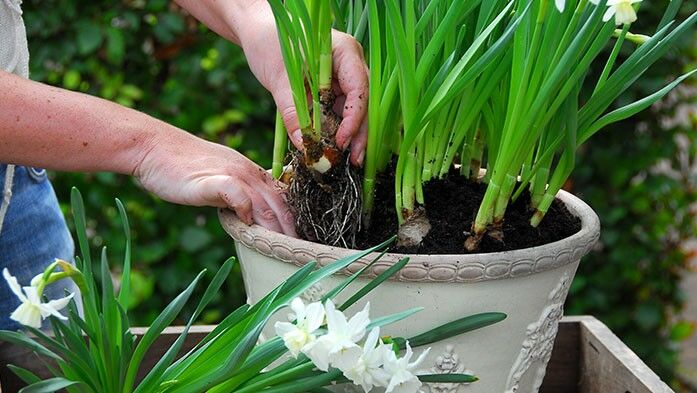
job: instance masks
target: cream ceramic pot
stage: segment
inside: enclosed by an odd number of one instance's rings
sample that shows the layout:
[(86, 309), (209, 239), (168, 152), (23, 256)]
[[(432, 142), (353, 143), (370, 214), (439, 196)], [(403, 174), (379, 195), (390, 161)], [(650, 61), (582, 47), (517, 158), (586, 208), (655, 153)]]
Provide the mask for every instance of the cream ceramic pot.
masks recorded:
[[(549, 360), (566, 296), (581, 258), (591, 250), (599, 236), (599, 219), (590, 207), (571, 194), (561, 191), (557, 196), (582, 223), (581, 230), (568, 238), (541, 246), (501, 253), (461, 255), (408, 255), (411, 261), (392, 280), (384, 283), (366, 297), (371, 303), (371, 316), (381, 316), (414, 307), (424, 307), (423, 311), (405, 320), (385, 328), (381, 334), (409, 337), (450, 321), (476, 313), (497, 311), (508, 315), (502, 322), (434, 344), (422, 368), (425, 373), (473, 373), (481, 379), (473, 384), (433, 384), (424, 386), (423, 391), (433, 393), (533, 393), (538, 391), (544, 377), (546, 365)], [(235, 241), (249, 302), (254, 303), (306, 263), (314, 259), (323, 266), (358, 251), (327, 246), (288, 237), (256, 225), (247, 226), (231, 212), (221, 210), (220, 219), (223, 226)], [(303, 296), (306, 302), (318, 300), (326, 291), (340, 282), (341, 277), (332, 277), (308, 290)], [(367, 272), (373, 278), (406, 255), (387, 254)], [(346, 268), (343, 274), (355, 272), (373, 260), (378, 255), (370, 255)], [(353, 387), (341, 387), (336, 391), (359, 392)], [(348, 310), (349, 315), (363, 307), (361, 303)], [(272, 323), (267, 327), (266, 334), (273, 334)], [(284, 311), (276, 320), (287, 318)]]

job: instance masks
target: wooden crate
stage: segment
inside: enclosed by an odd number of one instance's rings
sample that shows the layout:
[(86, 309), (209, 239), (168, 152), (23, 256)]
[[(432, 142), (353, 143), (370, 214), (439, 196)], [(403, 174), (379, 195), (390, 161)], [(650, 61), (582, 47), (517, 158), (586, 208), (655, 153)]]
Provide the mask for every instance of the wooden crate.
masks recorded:
[[(548, 367), (546, 377), (540, 393), (675, 393), (600, 321), (589, 315), (579, 317), (565, 317), (561, 322), (552, 357)], [(16, 392), (21, 385), (19, 380), (7, 369), (6, 364), (14, 364), (33, 370), (38, 374), (47, 377), (41, 363), (36, 356), (21, 348), (5, 344), (0, 344), (0, 379), (4, 393)], [(172, 327), (166, 329), (150, 350), (143, 363), (143, 370), (148, 370), (155, 364), (174, 341), (181, 331), (181, 327)], [(211, 330), (214, 326), (195, 326), (191, 330), (183, 350), (188, 350)], [(146, 329), (136, 328), (133, 333), (141, 336)]]

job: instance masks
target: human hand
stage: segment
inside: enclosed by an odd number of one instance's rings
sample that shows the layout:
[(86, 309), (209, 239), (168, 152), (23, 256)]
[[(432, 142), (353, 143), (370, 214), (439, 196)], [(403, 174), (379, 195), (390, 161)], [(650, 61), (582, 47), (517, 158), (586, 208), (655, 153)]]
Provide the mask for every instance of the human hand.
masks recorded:
[(282, 195), (282, 189), (267, 172), (238, 152), (218, 144), (208, 142), (180, 130), (170, 133), (156, 133), (152, 140), (148, 143), (142, 158), (135, 168), (134, 175), (147, 190), (170, 202), (195, 206), (211, 206), (233, 209), (239, 218), (249, 225), (255, 222), (271, 230), (296, 237), (293, 216)]
[[(303, 148), (302, 137), (287, 75), (283, 61), (274, 20), (269, 5), (265, 3), (246, 10), (244, 17), (236, 18), (236, 28), (239, 41), (244, 50), (251, 70), (264, 87), (271, 92), (283, 119), (291, 141), (299, 149)], [(333, 31), (333, 87), (336, 95), (335, 112), (343, 118), (336, 135), (337, 146), (342, 149), (351, 148), (351, 162), (355, 165), (362, 166), (367, 138), (368, 69), (363, 56), (363, 50), (358, 42), (348, 34)]]

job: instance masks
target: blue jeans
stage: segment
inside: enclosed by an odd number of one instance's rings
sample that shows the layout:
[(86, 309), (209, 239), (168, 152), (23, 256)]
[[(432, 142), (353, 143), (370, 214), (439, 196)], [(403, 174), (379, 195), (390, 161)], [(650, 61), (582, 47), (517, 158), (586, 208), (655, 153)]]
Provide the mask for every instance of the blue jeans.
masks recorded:
[[(74, 256), (74, 244), (63, 215), (60, 209), (53, 189), (44, 170), (17, 166), (15, 170), (11, 199), (0, 235), (0, 270), (7, 268), (11, 275), (16, 276), (21, 286), (28, 286), (31, 279), (42, 271), (57, 258), (72, 261)], [(16, 330), (22, 326), (8, 318), (20, 303), (18, 299), (11, 291), (4, 279), (0, 279), (0, 329)], [(50, 299), (63, 297), (66, 289), (76, 293), (75, 287), (70, 280), (61, 280), (46, 287), (44, 294)], [(0, 190), (5, 181), (7, 165), (0, 165)]]

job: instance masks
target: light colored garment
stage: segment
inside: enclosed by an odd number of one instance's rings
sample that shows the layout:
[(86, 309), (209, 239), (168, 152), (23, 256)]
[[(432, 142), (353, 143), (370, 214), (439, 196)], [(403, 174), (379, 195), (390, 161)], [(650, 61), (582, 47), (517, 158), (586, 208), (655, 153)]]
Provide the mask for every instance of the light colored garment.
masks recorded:
[(21, 0), (0, 0), (0, 69), (12, 73), (28, 79), (29, 71), (28, 67), (29, 55), (25, 28), (22, 16), (21, 4)]
[[(0, 69), (7, 72), (13, 73), (24, 78), (28, 78), (29, 72), (28, 64), (29, 62), (29, 54), (25, 28), (22, 16), (21, 4), (21, 0), (0, 0)], [(14, 165), (8, 165), (6, 169), (6, 174), (4, 184), (2, 184), (2, 195), (0, 195), (0, 231), (1, 233), (5, 217), (11, 200), (13, 177), (15, 168)]]

